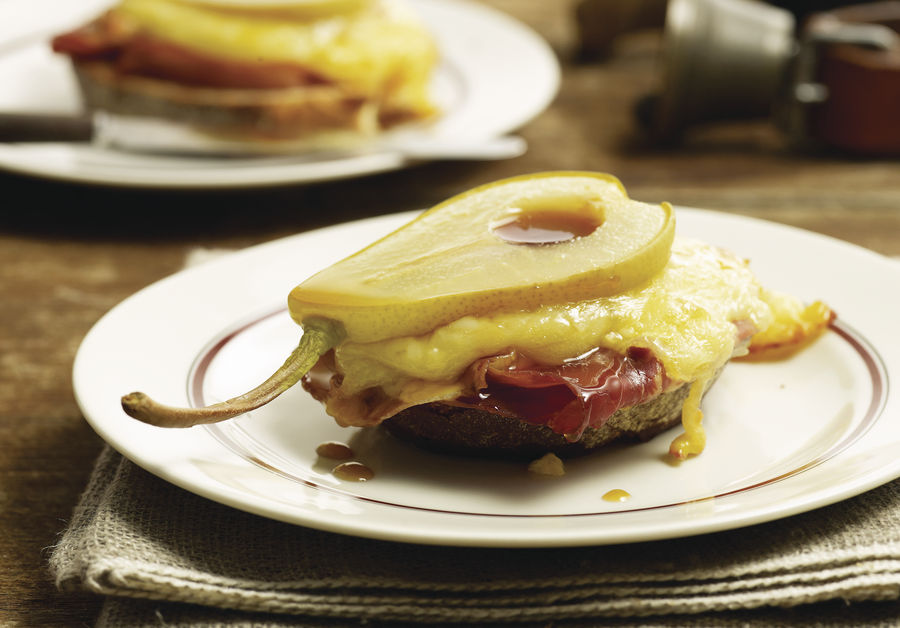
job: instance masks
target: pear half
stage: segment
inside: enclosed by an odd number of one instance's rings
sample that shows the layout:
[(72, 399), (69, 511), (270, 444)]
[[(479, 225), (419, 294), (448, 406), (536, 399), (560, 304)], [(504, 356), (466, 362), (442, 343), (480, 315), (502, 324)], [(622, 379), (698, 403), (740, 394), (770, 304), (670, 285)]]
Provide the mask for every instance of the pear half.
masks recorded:
[(510, 178), (479, 187), (443, 202), (368, 247), (307, 279), (291, 291), (288, 302), (292, 317), (299, 323), (319, 317), (342, 322), (349, 341), (366, 342), (422, 334), (465, 316), (532, 308), (536, 306), (610, 296), (640, 284), (659, 272), (669, 259), (675, 220), (670, 204), (651, 205), (629, 199), (621, 183), (612, 175), (583, 172), (551, 172)]
[(161, 404), (142, 392), (129, 393), (120, 399), (124, 412), (137, 419), (160, 427), (185, 427), (224, 420), (260, 407), (293, 385), (329, 350), (346, 341), (365, 342), (421, 334), (468, 315), (480, 315), (614, 295), (642, 283), (659, 272), (668, 261), (674, 233), (674, 217), (670, 204), (652, 205), (629, 200), (620, 182), (610, 175), (578, 172), (552, 172), (513, 178), (482, 186), (446, 201), (368, 247), (309, 278), (289, 294), (290, 315), (304, 328), (299, 343), (285, 362), (269, 379), (243, 395), (203, 408), (182, 408)]

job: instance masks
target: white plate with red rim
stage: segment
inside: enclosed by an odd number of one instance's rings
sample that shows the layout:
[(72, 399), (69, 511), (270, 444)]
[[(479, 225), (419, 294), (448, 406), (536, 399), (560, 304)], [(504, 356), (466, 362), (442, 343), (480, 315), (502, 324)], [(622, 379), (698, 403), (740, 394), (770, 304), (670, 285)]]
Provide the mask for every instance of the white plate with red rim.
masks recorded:
[[(454, 148), (500, 137), (520, 128), (544, 110), (556, 95), (560, 78), (560, 68), (551, 47), (533, 31), (506, 14), (467, 0), (407, 0), (436, 38), (441, 57), (432, 85), (433, 96), (443, 114), (433, 123), (403, 127), (383, 135), (388, 148), (363, 147), (357, 152), (343, 148), (295, 155), (225, 157), (127, 152), (99, 145), (54, 143), (28, 144), (0, 144), (0, 169), (57, 180), (130, 187), (179, 188), (229, 188), (319, 182), (384, 172), (408, 166), (416, 161), (388, 147), (392, 139), (422, 147), (447, 144)], [(102, 0), (74, 3), (63, 0), (10, 0), (0, 4), (0, 83), (10, 87), (0, 92), (0, 111), (57, 114), (78, 114), (82, 108), (80, 93), (67, 59), (50, 51), (49, 38), (99, 14), (113, 1)]]
[[(900, 345), (895, 321), (900, 320), (900, 267), (893, 261), (849, 244), (812, 233), (744, 217), (684, 208), (678, 211), (678, 233), (722, 245), (748, 258), (765, 284), (808, 300), (823, 299), (838, 312), (838, 322), (815, 345), (780, 363), (731, 363), (704, 402), (708, 443), (703, 454), (676, 465), (665, 455), (676, 428), (642, 444), (617, 447), (566, 463), (566, 476), (554, 478), (530, 475), (524, 463), (468, 460), (424, 452), (374, 430), (342, 429), (298, 386), (268, 406), (232, 421), (182, 430), (155, 428), (128, 418), (119, 407), (119, 395), (138, 389), (171, 404), (207, 403), (243, 392), (274, 370), (296, 343), (300, 333), (283, 308), (288, 291), (307, 276), (404, 223), (411, 214), (386, 216), (332, 227), (263, 244), (190, 268), (140, 291), (110, 311), (85, 337), (74, 366), (76, 397), (88, 421), (107, 442), (142, 467), (172, 483), (218, 502), (274, 519), (334, 532), (395, 541), (470, 546), (564, 546), (633, 542), (700, 534), (772, 520), (843, 500), (900, 476), (900, 404), (889, 380), (900, 371)], [(333, 440), (347, 443), (376, 476), (364, 484), (339, 480), (331, 472), (335, 463), (317, 458), (316, 445)], [(602, 496), (617, 488), (631, 495), (626, 501), (607, 501)]]

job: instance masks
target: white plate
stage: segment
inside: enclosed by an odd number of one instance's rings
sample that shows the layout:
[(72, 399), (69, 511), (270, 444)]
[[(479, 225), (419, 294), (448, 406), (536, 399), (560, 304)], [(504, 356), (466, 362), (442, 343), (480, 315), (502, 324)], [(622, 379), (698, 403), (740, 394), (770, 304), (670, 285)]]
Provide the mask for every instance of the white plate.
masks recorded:
[[(181, 430), (154, 428), (130, 419), (119, 409), (119, 395), (138, 389), (175, 405), (228, 398), (261, 380), (280, 364), (300, 334), (283, 309), (286, 294), (301, 279), (403, 223), (409, 214), (380, 217), (274, 241), (183, 271), (134, 295), (108, 313), (85, 338), (74, 367), (75, 393), (86, 418), (103, 438), (136, 463), (172, 483), (222, 503), (279, 520), (342, 533), (410, 542), (483, 546), (552, 546), (630, 542), (705, 533), (779, 518), (847, 498), (900, 476), (900, 407), (888, 380), (900, 370), (898, 333), (900, 270), (892, 261), (846, 243), (771, 223), (699, 210), (679, 210), (679, 232), (720, 244), (751, 258), (755, 270), (771, 287), (790, 291), (805, 299), (823, 298), (839, 312), (840, 324), (807, 350), (781, 363), (731, 364), (704, 403), (709, 442), (704, 454), (674, 466), (664, 456), (675, 429), (644, 444), (620, 447), (567, 463), (568, 475), (554, 479), (530, 476), (523, 463), (466, 460), (425, 453), (373, 430), (340, 429), (298, 386), (261, 410), (227, 423)], [(368, 483), (339, 482), (313, 452), (319, 443), (334, 439), (349, 443), (377, 476)], [(633, 497), (620, 504), (601, 499), (610, 489), (624, 489)]]
[[(397, 131), (410, 140), (476, 140), (501, 136), (520, 127), (545, 109), (557, 92), (560, 68), (551, 49), (537, 34), (505, 14), (465, 0), (409, 0), (435, 36), (442, 56), (432, 89), (444, 115), (432, 125)], [(14, 172), (62, 180), (122, 186), (163, 187), (238, 187), (326, 181), (398, 169), (412, 163), (398, 152), (384, 151), (354, 155), (335, 151), (311, 155), (220, 158), (129, 153), (91, 145), (49, 143), (45, 144), (0, 144), (0, 167)], [(23, 111), (53, 113), (78, 113), (81, 109), (81, 98), (67, 59), (50, 51), (47, 38), (98, 13), (109, 0), (73, 3), (62, 0), (8, 0), (0, 5), (0, 83), (11, 88), (0, 91), (0, 111)], [(54, 16), (50, 25), (39, 16)]]

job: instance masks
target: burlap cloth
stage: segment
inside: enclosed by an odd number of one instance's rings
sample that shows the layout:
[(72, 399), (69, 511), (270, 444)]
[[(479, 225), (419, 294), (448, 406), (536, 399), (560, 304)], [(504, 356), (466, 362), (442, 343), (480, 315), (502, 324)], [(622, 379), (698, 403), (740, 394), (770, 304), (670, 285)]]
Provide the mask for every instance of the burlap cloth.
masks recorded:
[(736, 626), (803, 625), (900, 626), (900, 480), (839, 504), (773, 523), (692, 538), (613, 546), (553, 549), (485, 549), (418, 546), (335, 535), (266, 519), (212, 502), (162, 481), (107, 448), (99, 459), (85, 493), (51, 557), (50, 568), (61, 589), (83, 588), (109, 597), (98, 621), (100, 626), (357, 626), (393, 626), (406, 622), (480, 625), (511, 623), (528, 626), (655, 625)]

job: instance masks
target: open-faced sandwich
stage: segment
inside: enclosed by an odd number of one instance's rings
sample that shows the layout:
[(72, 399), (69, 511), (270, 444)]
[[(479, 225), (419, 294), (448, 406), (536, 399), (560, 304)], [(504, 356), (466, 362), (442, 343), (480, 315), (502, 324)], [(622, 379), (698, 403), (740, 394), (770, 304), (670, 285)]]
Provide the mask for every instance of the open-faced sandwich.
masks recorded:
[(295, 141), (346, 135), (370, 134), (402, 122), (427, 118), (436, 112), (428, 91), (438, 54), (431, 35), (405, 7), (392, 0), (123, 0), (87, 25), (54, 38), (53, 49), (71, 57), (88, 108), (130, 115), (151, 116), (189, 124), (197, 128), (236, 139)]
[(304, 328), (299, 347), (275, 375), (249, 394), (205, 408), (181, 409), (161, 405), (139, 392), (122, 398), (127, 414), (156, 426), (179, 427), (225, 419), (261, 406), (301, 379), (306, 388), (342, 426), (384, 426), (399, 436), (433, 448), (470, 453), (534, 458), (548, 452), (564, 455), (582, 453), (620, 439), (646, 439), (680, 422), (684, 428), (669, 449), (679, 459), (702, 452), (705, 442), (700, 405), (703, 395), (732, 357), (801, 347), (827, 327), (834, 314), (820, 302), (809, 305), (762, 287), (742, 259), (711, 244), (676, 237), (673, 207), (632, 201), (614, 176), (583, 172), (551, 172), (503, 180), (468, 191), (438, 205), (372, 245), (308, 278), (289, 294), (290, 315)]

